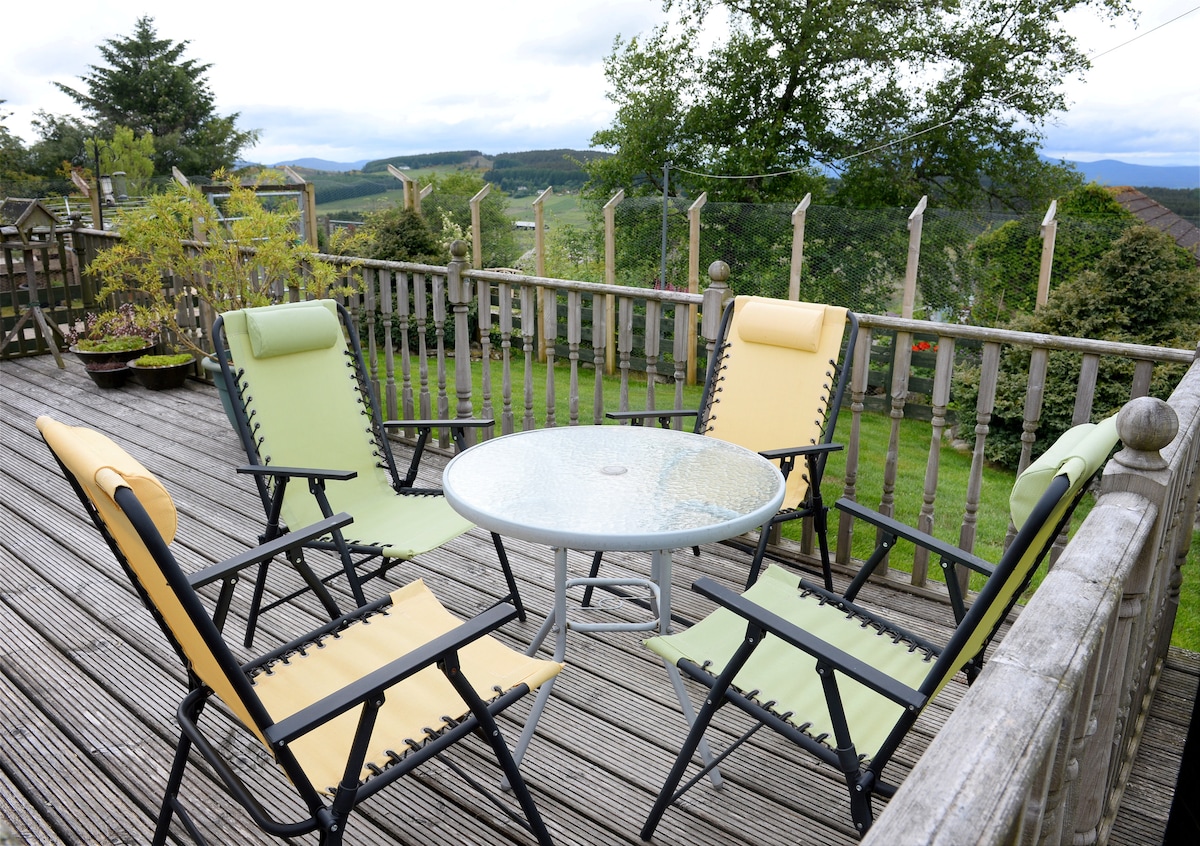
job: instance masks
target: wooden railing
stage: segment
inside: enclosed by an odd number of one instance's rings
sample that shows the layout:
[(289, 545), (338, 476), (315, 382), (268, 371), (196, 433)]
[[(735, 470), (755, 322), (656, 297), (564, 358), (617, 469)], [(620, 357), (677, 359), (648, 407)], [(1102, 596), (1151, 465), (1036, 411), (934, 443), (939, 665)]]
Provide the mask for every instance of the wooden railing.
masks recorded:
[[(739, 287), (723, 261), (710, 266), (707, 286), (698, 294), (581, 282), (469, 268), (463, 242), (457, 242), (445, 267), (325, 256), (359, 282), (359, 293), (345, 302), (357, 316), (385, 416), (393, 420), (480, 416), (498, 421), (486, 437), (535, 427), (602, 423), (607, 410), (685, 408), (698, 394), (688, 384), (701, 383), (723, 304)], [(842, 494), (890, 514), (896, 510), (896, 484), (901, 475), (923, 474), (919, 527), (957, 525), (957, 542), (968, 550), (976, 548), (987, 447), (1003, 353), (1017, 347), (1030, 351), (1024, 408), (1021, 467), (1029, 461), (1041, 417), (1048, 363), (1054, 350), (1081, 353), (1073, 418), (1078, 422), (1107, 409), (1092, 409), (1097, 372), (1105, 358), (1135, 361), (1127, 397), (1145, 396), (1157, 366), (1191, 362), (1192, 351), (1061, 337), (875, 315), (860, 315), (850, 386), (835, 438), (847, 448)], [(940, 493), (942, 442), (951, 429), (972, 449), (971, 467), (965, 493)], [(865, 481), (859, 467), (865, 451), (879, 453), (883, 443), (862, 444), (861, 423), (868, 409), (887, 411), (892, 421), (882, 478)], [(912, 416), (929, 422), (929, 450), (924, 468), (899, 465), (900, 426)], [(953, 408), (949, 399), (960, 392), (962, 358), (969, 355), (978, 368), (977, 401), (973, 409)], [(193, 340), (204, 347), (215, 314), (200, 302), (180, 318)], [(76, 229), (73, 245), (81, 267), (115, 235)], [(918, 553), (909, 567), (893, 568), (891, 575), (923, 588), (930, 585), (927, 561)], [(533, 363), (539, 359), (551, 373), (567, 374), (567, 398), (562, 404), (553, 377), (536, 386)], [(836, 540), (838, 563), (850, 564), (850, 524), (841, 523)], [(606, 376), (619, 384), (617, 399), (603, 395)], [(925, 340), (929, 351), (913, 352), (915, 338)], [(185, 289), (189, 280), (169, 279), (166, 283)], [(304, 291), (290, 290), (280, 297), (304, 297)]]
[(1192, 538), (1197, 500), (1200, 456), (1200, 361), (1194, 364), (1167, 403), (1143, 397), (1124, 408), (1117, 422), (1124, 448), (1106, 466), (1097, 503), (987, 663), (985, 669), (928, 747), (865, 839), (866, 844), (1093, 844), (1107, 841), (1169, 643), (1177, 608), (1182, 566)]

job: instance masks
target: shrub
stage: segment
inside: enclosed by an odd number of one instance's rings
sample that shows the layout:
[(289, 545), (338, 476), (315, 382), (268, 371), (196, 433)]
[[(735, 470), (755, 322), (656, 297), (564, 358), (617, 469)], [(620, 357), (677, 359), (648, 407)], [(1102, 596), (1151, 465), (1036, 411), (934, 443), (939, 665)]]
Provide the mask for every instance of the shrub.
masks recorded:
[[(1052, 292), (1045, 307), (1032, 314), (1016, 316), (1006, 327), (1015, 330), (1175, 348), (1194, 348), (1200, 335), (1200, 266), (1164, 232), (1142, 225), (1129, 228), (1097, 262), (1094, 269), (1084, 271)], [(1013, 470), (1019, 462), (1030, 349), (1016, 347), (1007, 349), (1001, 361), (996, 403), (987, 444), (987, 457)], [(1032, 453), (1038, 454), (1071, 425), (1082, 358), (1081, 353), (1055, 352), (1049, 357), (1042, 415)], [(1116, 412), (1128, 399), (1135, 365), (1131, 360), (1103, 357), (1100, 363), (1091, 418), (1096, 421)], [(978, 367), (967, 367), (960, 375), (961, 390), (955, 404), (971, 419), (978, 395)], [(1184, 365), (1160, 365), (1155, 368), (1150, 393), (1165, 399), (1183, 374)]]

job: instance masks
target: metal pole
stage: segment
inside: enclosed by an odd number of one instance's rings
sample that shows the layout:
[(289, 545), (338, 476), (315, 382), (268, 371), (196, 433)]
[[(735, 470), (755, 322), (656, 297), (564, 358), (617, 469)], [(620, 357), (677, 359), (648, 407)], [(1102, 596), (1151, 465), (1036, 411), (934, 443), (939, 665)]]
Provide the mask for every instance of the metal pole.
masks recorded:
[(663, 167), (663, 196), (660, 275), (659, 283), (661, 287), (665, 289), (667, 272), (668, 228), (668, 203), (669, 171), (672, 163), (668, 161)]

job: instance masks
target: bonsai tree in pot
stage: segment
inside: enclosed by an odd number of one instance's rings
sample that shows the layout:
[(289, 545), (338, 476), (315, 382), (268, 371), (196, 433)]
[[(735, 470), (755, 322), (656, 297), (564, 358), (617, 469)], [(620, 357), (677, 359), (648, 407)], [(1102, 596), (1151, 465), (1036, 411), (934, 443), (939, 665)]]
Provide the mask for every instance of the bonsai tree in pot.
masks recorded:
[[(122, 211), (116, 225), (121, 235), (120, 241), (94, 258), (88, 270), (102, 282), (101, 295), (135, 291), (147, 298), (151, 309), (162, 315), (177, 342), (203, 355), (211, 354), (205, 342), (206, 326), (194, 326), (190, 320), (201, 302), (214, 313), (266, 305), (297, 297), (318, 298), (353, 292), (357, 285), (345, 268), (332, 264), (299, 235), (300, 213), (295, 201), (268, 202), (255, 191), (271, 173), (266, 171), (253, 182), (245, 185), (219, 170), (212, 180), (228, 187), (218, 207), (198, 186), (173, 183), (168, 192), (153, 196), (145, 206)], [(168, 287), (163, 281), (173, 279), (178, 283)]]
[(124, 302), (118, 308), (86, 314), (82, 327), (74, 327), (65, 334), (71, 350), (83, 363), (85, 370), (94, 383), (103, 388), (119, 387), (124, 383), (128, 374), (128, 361), (153, 351), (161, 331), (162, 319), (154, 310)]
[(161, 328), (161, 319), (155, 309), (124, 303), (114, 309), (86, 314), (82, 326), (73, 328), (66, 333), (66, 338), (72, 352), (85, 363), (96, 360), (128, 360), (142, 354), (155, 345)]
[[(218, 206), (196, 185), (173, 183), (168, 192), (155, 196), (143, 207), (122, 211), (116, 224), (122, 240), (93, 259), (88, 271), (101, 280), (101, 295), (136, 292), (150, 304), (147, 308), (162, 316), (174, 343), (209, 360), (212, 354), (208, 331), (217, 313), (301, 298), (320, 298), (352, 292), (359, 284), (348, 268), (332, 264), (299, 234), (300, 211), (295, 201), (276, 202), (278, 195), (260, 195), (256, 189), (271, 177), (267, 171), (247, 185), (221, 170), (212, 179), (227, 188)], [(220, 369), (211, 359), (205, 367)], [(222, 378), (215, 379), (219, 389), (224, 387)]]

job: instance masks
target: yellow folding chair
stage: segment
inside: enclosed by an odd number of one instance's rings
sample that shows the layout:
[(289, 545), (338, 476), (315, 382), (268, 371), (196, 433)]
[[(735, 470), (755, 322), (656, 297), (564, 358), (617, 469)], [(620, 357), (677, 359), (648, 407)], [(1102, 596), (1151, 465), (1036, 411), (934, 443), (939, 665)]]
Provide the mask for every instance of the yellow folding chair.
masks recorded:
[[(562, 664), (528, 657), (505, 646), (489, 634), (517, 615), (513, 605), (500, 604), (466, 622), (451, 615), (419, 580), (261, 656), (243, 662), (234, 656), (221, 632), (240, 572), (352, 524), (348, 514), (337, 514), (275, 538), (254, 549), (187, 575), (169, 549), (178, 522), (172, 497), (149, 471), (105, 435), (41, 416), (36, 425), (85, 508), (186, 667), (190, 690), (176, 712), (182, 729), (152, 842), (165, 843), (176, 815), (195, 842), (205, 842), (179, 794), (190, 750), (195, 748), (261, 829), (287, 839), (316, 831), (326, 846), (341, 844), (350, 812), (363, 800), (470, 734), (479, 735), (490, 747), (519, 805), (520, 814), (496, 799), (501, 808), (545, 845), (551, 839), (495, 721), (495, 716), (556, 675)], [(293, 821), (277, 820), (242, 775), (250, 759), (230, 746), (224, 724), (200, 726), (201, 711), (214, 698), (225, 706), (211, 711), (226, 716), (269, 752), (292, 786), (305, 815)], [(220, 584), (214, 611), (210, 615), (196, 589)]]

